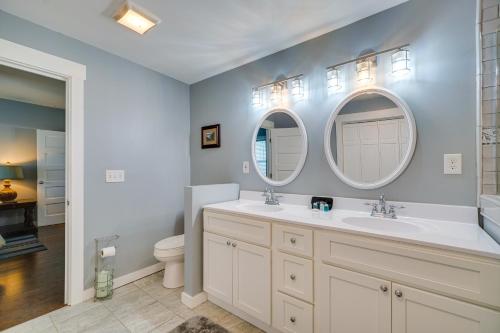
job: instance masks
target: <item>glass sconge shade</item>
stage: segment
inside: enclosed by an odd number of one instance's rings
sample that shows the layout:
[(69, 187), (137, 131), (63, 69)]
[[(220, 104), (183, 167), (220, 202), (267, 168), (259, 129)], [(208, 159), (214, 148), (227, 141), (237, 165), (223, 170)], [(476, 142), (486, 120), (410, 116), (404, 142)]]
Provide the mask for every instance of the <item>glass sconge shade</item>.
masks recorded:
[(298, 78), (294, 78), (291, 83), (292, 88), (291, 89), (292, 95), (298, 97), (303, 97), (304, 90), (303, 87), (303, 82), (301, 78), (299, 76)]
[(363, 83), (367, 83), (371, 81), (372, 81), (373, 77), (372, 76), (372, 61), (370, 58), (366, 58), (361, 60), (356, 63), (356, 67), (357, 77), (358, 82)]
[(253, 88), (252, 91), (252, 104), (257, 107), (262, 105), (262, 93), (260, 89), (258, 88)]
[(334, 91), (340, 91), (338, 90), (342, 89), (341, 76), (340, 70), (335, 68), (328, 68), (327, 71), (327, 85), (328, 89), (330, 89)]
[(392, 67), (392, 73), (397, 76), (401, 76), (406, 74), (410, 72), (409, 61), (410, 63), (410, 52), (407, 50), (402, 49), (393, 53), (391, 57)]
[(271, 87), (270, 100), (274, 103), (281, 103), (283, 90), (283, 86), (282, 83), (278, 83), (276, 84), (275, 84)]

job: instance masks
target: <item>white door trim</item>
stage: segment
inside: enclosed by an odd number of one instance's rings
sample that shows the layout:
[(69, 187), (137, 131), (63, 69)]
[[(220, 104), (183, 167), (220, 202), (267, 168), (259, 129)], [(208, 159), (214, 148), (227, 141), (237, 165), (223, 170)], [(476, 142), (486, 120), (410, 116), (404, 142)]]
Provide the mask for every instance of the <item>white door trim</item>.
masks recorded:
[(84, 82), (86, 78), (86, 66), (49, 54), (2, 39), (0, 39), (0, 64), (49, 77), (55, 78), (66, 82), (66, 130), (67, 134), (66, 141), (66, 198), (70, 204), (67, 207), (66, 220), (65, 255), (65, 303), (72, 305), (82, 302), (84, 287)]

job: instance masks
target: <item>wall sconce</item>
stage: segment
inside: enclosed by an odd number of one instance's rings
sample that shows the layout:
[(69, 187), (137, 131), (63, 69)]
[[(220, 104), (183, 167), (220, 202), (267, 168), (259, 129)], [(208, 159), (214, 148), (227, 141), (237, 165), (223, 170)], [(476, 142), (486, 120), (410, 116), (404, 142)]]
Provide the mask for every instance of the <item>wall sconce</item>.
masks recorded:
[(403, 49), (399, 49), (398, 51), (394, 52), (391, 56), (392, 67), (392, 71), (393, 75), (398, 76), (402, 76), (409, 73), (410, 71), (409, 63), (410, 61), (410, 54), (409, 50)]
[(372, 71), (372, 67), (375, 62), (374, 59), (376, 59), (375, 57), (371, 57), (369, 58), (365, 58), (360, 60), (356, 62), (356, 66), (357, 78), (358, 82), (363, 83), (368, 83), (372, 81), (373, 79)]
[(292, 79), (291, 86), (292, 86), (291, 91), (293, 96), (299, 97), (302, 98), (304, 94), (303, 82), (300, 76), (296, 78)]
[(253, 88), (252, 91), (252, 105), (258, 107), (262, 105), (262, 91), (258, 88)]
[(270, 99), (274, 104), (278, 104), (281, 103), (284, 86), (284, 82), (281, 82), (273, 84), (271, 88)]
[(329, 90), (338, 91), (342, 89), (341, 76), (340, 70), (335, 68), (328, 68), (327, 71), (327, 87)]

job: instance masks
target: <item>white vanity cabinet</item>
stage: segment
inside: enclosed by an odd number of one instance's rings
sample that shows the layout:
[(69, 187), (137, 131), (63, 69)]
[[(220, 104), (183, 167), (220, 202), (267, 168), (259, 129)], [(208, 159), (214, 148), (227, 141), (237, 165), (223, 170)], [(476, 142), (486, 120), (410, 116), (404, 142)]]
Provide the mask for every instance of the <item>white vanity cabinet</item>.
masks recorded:
[[(269, 248), (270, 236), (270, 226), (263, 222), (256, 222), (242, 218), (216, 214), (204, 214), (204, 289), (207, 294), (218, 299), (251, 316), (266, 324), (271, 325), (271, 252)], [(261, 244), (268, 246), (252, 244), (250, 242)]]
[(234, 213), (204, 209), (204, 288), (210, 300), (268, 332), (297, 333), (439, 333), (443, 332), (464, 333), (500, 333), (500, 260), (446, 249), (386, 239), (372, 235), (345, 232)]

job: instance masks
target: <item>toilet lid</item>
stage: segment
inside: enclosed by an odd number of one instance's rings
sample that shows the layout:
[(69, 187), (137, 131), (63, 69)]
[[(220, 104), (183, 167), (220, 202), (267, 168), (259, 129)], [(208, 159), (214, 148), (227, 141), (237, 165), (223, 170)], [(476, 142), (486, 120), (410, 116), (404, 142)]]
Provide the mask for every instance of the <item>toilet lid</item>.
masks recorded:
[(155, 248), (160, 250), (164, 250), (177, 248), (185, 246), (184, 245), (184, 234), (180, 235), (166, 238), (160, 241), (155, 244)]

